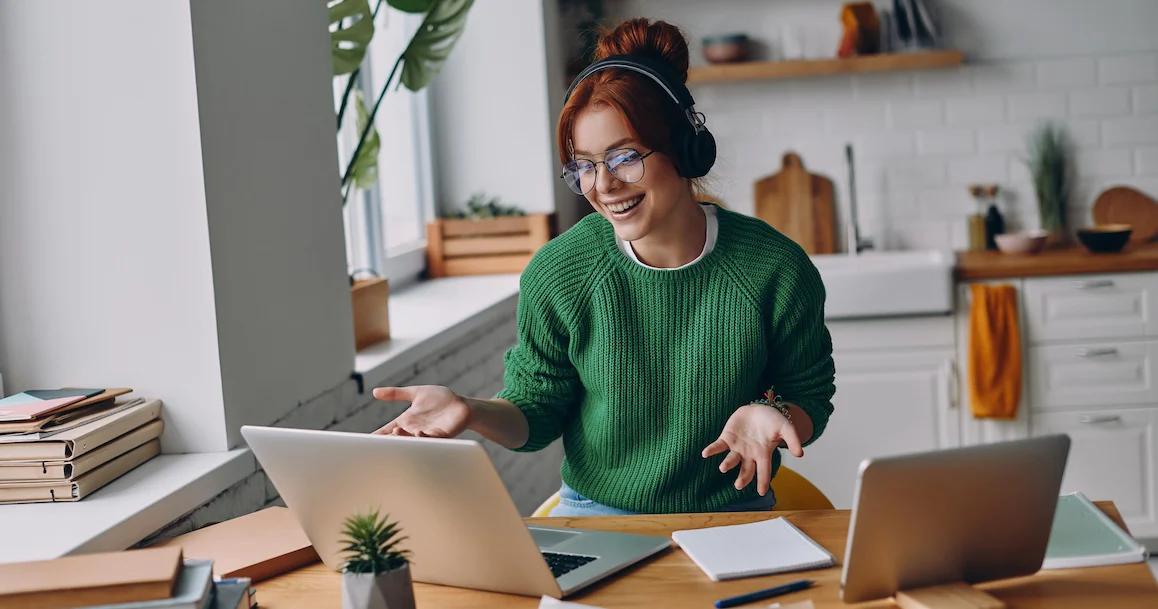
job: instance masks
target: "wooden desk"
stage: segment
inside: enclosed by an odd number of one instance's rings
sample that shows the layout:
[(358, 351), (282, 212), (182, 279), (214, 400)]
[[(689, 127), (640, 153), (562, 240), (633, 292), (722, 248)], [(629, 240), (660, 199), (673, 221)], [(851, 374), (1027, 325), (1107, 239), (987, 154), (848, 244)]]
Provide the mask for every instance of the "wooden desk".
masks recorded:
[[(822, 570), (714, 583), (682, 552), (674, 548), (594, 585), (568, 600), (610, 609), (623, 607), (710, 608), (719, 599), (808, 577), (819, 581), (812, 589), (774, 599), (783, 602), (812, 599), (818, 609), (848, 607), (839, 600), (839, 583), (850, 513), (846, 510), (778, 512), (835, 555), (839, 566)], [(1007, 603), (1009, 607), (1089, 608), (1096, 607), (1158, 607), (1158, 586), (1146, 563), (1080, 569), (1044, 571), (1032, 576), (984, 584), (978, 586)], [(340, 575), (318, 563), (257, 584), (258, 604), (265, 609), (319, 609), (340, 607)], [(745, 523), (769, 518), (768, 512), (647, 516), (526, 519), (530, 524), (669, 536), (673, 530)], [(469, 607), (536, 608), (540, 599), (421, 584), (414, 585), (419, 609)], [(1098, 506), (1122, 526), (1121, 516), (1110, 502), (1098, 502)], [(858, 607), (896, 607), (889, 601), (854, 605)], [(772, 600), (748, 606), (765, 608)]]

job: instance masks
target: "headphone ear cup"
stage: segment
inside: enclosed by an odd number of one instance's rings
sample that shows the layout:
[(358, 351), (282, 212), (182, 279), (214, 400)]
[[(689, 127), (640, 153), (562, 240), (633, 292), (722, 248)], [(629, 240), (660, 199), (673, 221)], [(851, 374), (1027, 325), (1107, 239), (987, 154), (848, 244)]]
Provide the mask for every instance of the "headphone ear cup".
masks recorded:
[(713, 135), (706, 128), (697, 133), (690, 125), (679, 130), (676, 136), (676, 148), (678, 156), (679, 172), (682, 177), (689, 178), (697, 178), (706, 175), (714, 164), (717, 152), (716, 143)]

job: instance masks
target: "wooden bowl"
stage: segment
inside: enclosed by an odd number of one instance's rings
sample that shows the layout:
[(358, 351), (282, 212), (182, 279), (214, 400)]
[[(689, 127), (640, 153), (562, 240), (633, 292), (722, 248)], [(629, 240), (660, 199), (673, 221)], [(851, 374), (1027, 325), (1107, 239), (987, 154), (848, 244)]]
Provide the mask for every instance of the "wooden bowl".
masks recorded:
[(1121, 251), (1128, 242), (1132, 232), (1132, 227), (1128, 224), (1108, 224), (1078, 229), (1077, 234), (1080, 242), (1089, 250), (1094, 253), (1113, 253)]

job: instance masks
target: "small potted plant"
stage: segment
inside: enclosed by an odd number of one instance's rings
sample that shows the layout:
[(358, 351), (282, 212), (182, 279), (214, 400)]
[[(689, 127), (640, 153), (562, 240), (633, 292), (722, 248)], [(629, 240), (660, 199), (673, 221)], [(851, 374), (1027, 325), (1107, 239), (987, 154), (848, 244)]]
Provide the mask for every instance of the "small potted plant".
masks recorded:
[(355, 513), (344, 520), (343, 537), (345, 561), (342, 570), (342, 609), (414, 609), (415, 604), (413, 588), (409, 565), (409, 552), (398, 546), (406, 537), (398, 537), (401, 532), (397, 523), (388, 522), (389, 516), (379, 517), (378, 509), (373, 509), (364, 514)]

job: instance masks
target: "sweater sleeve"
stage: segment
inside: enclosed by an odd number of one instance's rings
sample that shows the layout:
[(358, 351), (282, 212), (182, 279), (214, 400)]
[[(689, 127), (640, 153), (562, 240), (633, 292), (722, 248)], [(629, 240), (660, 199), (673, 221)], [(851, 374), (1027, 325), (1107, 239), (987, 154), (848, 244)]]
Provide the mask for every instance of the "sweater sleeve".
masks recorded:
[(793, 272), (785, 273), (786, 277), (776, 286), (768, 322), (770, 359), (765, 377), (768, 385), (787, 402), (797, 405), (809, 415), (813, 425), (813, 435), (803, 446), (813, 443), (822, 433), (833, 411), (831, 399), (835, 392), (834, 378), (835, 374), (831, 338), (824, 319), (825, 288), (815, 265), (801, 252)]
[(546, 447), (562, 435), (567, 418), (579, 402), (583, 389), (577, 372), (568, 356), (569, 337), (551, 290), (535, 279), (536, 273), (526, 271), (520, 281), (520, 292), (517, 311), (517, 343), (504, 356), (505, 369), (504, 376), (505, 387), (496, 397), (510, 401), (524, 413), (529, 425), (529, 438), (523, 446), (514, 450), (524, 452), (536, 451)]

